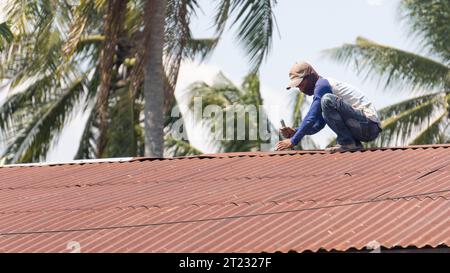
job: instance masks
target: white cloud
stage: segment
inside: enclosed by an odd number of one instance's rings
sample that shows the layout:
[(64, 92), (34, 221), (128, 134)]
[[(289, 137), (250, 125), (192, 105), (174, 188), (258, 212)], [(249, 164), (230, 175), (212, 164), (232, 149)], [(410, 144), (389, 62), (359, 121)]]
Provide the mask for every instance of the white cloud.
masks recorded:
[(219, 73), (220, 69), (214, 65), (200, 64), (192, 62), (183, 62), (180, 69), (178, 78), (177, 83), (176, 94), (180, 94), (192, 83), (196, 81), (204, 81), (209, 84), (211, 84), (215, 76)]
[(195, 122), (193, 114), (188, 108), (188, 104), (187, 97), (184, 96), (189, 85), (197, 81), (203, 81), (210, 85), (212, 84), (215, 77), (220, 71), (220, 69), (214, 65), (200, 64), (192, 62), (183, 62), (180, 69), (176, 87), (175, 96), (179, 104), (180, 110), (184, 118), (184, 121), (188, 135), (188, 139), (193, 146), (207, 153), (213, 153), (217, 151), (217, 147), (211, 144), (208, 137), (204, 133), (204, 128)]

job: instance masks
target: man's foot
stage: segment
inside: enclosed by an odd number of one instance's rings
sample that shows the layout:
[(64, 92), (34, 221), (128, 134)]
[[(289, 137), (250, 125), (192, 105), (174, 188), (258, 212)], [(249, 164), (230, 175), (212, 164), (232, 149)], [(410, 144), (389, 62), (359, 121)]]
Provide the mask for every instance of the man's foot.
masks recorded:
[(325, 151), (327, 151), (331, 153), (341, 152), (350, 151), (355, 151), (362, 150), (363, 148), (363, 146), (359, 143), (355, 144), (355, 143), (351, 144), (346, 144), (344, 145), (338, 144), (335, 146), (328, 148), (325, 149)]

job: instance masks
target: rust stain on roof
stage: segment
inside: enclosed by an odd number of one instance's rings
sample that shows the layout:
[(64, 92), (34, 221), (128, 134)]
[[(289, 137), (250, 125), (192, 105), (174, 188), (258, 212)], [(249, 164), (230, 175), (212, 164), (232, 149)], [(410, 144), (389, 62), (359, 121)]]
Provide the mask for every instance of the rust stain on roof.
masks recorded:
[(272, 252), (364, 249), (370, 242), (375, 241), (385, 248), (402, 247), (433, 247), (450, 246), (450, 144), (376, 149), (356, 152), (329, 154), (322, 151), (301, 151), (217, 154), (167, 159), (136, 158), (125, 161), (107, 162), (86, 162), (32, 166), (13, 166), (0, 168), (0, 252), (71, 252), (68, 242), (78, 242), (83, 252)]

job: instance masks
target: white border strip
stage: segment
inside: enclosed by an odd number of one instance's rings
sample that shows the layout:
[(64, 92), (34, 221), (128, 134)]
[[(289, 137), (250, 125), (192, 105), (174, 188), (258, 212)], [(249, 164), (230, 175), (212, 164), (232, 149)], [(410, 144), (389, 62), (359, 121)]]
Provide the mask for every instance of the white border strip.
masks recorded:
[(25, 167), (42, 166), (57, 165), (78, 164), (95, 163), (116, 162), (126, 162), (130, 161), (135, 158), (133, 157), (126, 157), (122, 158), (112, 158), (92, 159), (88, 159), (78, 160), (59, 162), (51, 162), (33, 163), (13, 164), (5, 165), (1, 165), (0, 163), (0, 167)]

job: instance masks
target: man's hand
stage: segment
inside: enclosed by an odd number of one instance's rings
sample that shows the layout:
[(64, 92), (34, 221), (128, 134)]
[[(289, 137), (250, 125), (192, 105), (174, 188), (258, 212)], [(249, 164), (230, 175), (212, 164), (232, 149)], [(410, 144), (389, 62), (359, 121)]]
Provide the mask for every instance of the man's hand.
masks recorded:
[(284, 128), (280, 128), (280, 131), (283, 137), (286, 138), (290, 138), (295, 135), (296, 130), (290, 127), (282, 127)]
[(286, 140), (279, 141), (276, 145), (275, 149), (276, 151), (280, 151), (288, 149), (293, 147), (293, 145), (290, 139), (284, 139)]

